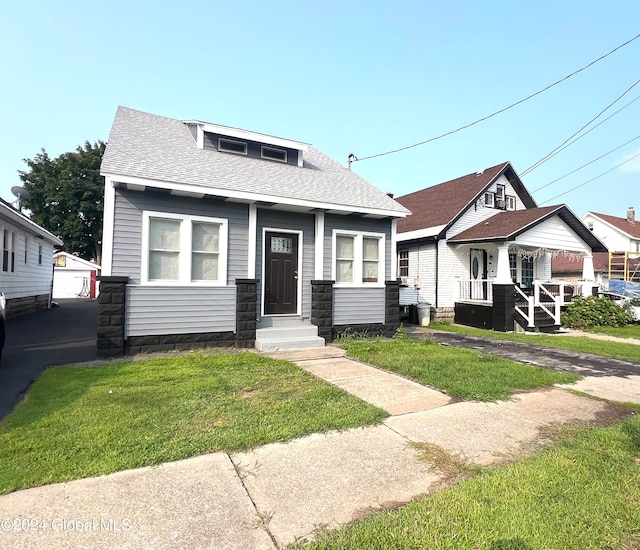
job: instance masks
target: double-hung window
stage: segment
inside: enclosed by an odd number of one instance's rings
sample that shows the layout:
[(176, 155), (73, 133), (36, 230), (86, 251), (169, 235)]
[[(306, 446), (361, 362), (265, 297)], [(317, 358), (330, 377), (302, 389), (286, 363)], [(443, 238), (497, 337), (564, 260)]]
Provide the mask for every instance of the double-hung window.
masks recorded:
[(375, 284), (382, 285), (384, 281), (384, 234), (356, 232), (351, 231), (333, 230), (333, 237), (333, 277), (337, 285), (343, 285), (348, 286), (352, 285)]
[(4, 227), (3, 232), (3, 243), (2, 266), (2, 271), (7, 272), (15, 272), (15, 261), (16, 239), (16, 233)]
[(193, 284), (226, 285), (227, 241), (228, 222), (224, 219), (153, 212), (143, 212), (142, 283), (147, 284)]

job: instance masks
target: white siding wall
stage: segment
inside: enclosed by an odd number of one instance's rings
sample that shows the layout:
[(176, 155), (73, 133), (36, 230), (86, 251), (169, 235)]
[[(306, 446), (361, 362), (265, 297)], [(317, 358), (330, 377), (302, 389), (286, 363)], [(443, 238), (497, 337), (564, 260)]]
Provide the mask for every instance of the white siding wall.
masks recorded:
[[(427, 302), (431, 304), (435, 304), (435, 273), (436, 259), (435, 244), (429, 244), (415, 245), (409, 249), (409, 275), (407, 279), (407, 286), (400, 286), (400, 305), (406, 305)], [(415, 288), (416, 278), (420, 278), (420, 291)]]
[(640, 241), (635, 241), (624, 235), (618, 230), (594, 217), (587, 214), (583, 218), (583, 222), (587, 225), (593, 223), (593, 234), (600, 239), (610, 252), (633, 251), (639, 251), (638, 245), (640, 244)]
[[(53, 244), (26, 230), (4, 220), (0, 219), (0, 261), (2, 252), (2, 239), (4, 227), (16, 233), (15, 268), (14, 272), (3, 272), (0, 264), (0, 291), (4, 292), (7, 299), (11, 299), (48, 294), (50, 293), (53, 273)], [(42, 263), (38, 264), (38, 245), (42, 245)], [(27, 262), (25, 265), (25, 239), (28, 239)]]
[(591, 250), (578, 235), (563, 222), (557, 215), (544, 221), (516, 238), (516, 244), (522, 245), (580, 252), (591, 252)]
[(125, 338), (133, 336), (199, 333), (236, 331), (236, 286), (208, 288), (144, 286), (127, 285), (125, 332)]
[(455, 249), (450, 246), (444, 240), (438, 242), (439, 250), (439, 262), (438, 307), (442, 307), (449, 308), (454, 307), (459, 291), (459, 281), (469, 279), (469, 251), (467, 247), (463, 247), (459, 249)]

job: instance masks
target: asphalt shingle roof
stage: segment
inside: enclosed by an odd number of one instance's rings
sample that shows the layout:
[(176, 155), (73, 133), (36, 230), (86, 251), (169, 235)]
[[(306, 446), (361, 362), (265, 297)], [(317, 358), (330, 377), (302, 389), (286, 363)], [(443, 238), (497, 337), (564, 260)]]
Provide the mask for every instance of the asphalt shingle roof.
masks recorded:
[(540, 207), (528, 209), (500, 212), (495, 215), (448, 239), (449, 242), (466, 241), (468, 240), (507, 239), (516, 233), (540, 221), (545, 218), (550, 214), (562, 208), (562, 204), (557, 206)]
[(282, 198), (282, 202), (300, 200), (349, 207), (354, 210), (381, 210), (402, 216), (409, 214), (406, 209), (360, 176), (311, 146), (304, 152), (304, 165), (300, 167), (216, 151), (199, 149), (185, 122), (123, 107), (119, 107), (112, 127), (101, 168), (103, 174), (137, 177), (155, 181), (191, 185), (229, 191)]
[(617, 217), (605, 214), (591, 212), (591, 214), (607, 222), (615, 227), (620, 230), (635, 238), (640, 238), (640, 221), (636, 221), (633, 223), (629, 222), (626, 218)]
[(481, 174), (472, 173), (395, 199), (412, 212), (412, 216), (398, 221), (397, 229), (399, 233), (411, 231), (448, 224), (486, 187), (510, 163), (502, 163), (493, 167), (485, 169)]

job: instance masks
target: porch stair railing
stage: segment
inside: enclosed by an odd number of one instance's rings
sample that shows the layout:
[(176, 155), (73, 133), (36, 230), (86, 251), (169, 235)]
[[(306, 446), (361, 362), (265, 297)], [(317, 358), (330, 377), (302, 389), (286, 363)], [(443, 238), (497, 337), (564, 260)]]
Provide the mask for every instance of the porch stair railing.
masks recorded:
[(536, 314), (540, 317), (540, 313), (552, 320), (554, 326), (561, 326), (561, 307), (570, 303), (575, 291), (574, 285), (568, 285), (562, 281), (558, 282), (545, 283), (535, 280), (530, 291), (532, 292), (527, 293), (517, 286), (514, 287), (516, 291), (516, 304), (515, 309), (527, 323), (527, 327), (532, 328), (537, 327)]

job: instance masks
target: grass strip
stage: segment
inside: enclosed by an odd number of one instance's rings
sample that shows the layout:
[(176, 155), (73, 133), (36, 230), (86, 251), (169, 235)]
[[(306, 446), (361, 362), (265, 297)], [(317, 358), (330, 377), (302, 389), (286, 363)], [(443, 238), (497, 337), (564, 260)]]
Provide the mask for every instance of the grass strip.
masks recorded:
[(486, 470), (481, 475), (428, 497), (420, 499), (397, 511), (379, 513), (322, 536), (313, 543), (295, 547), (310, 550), (389, 548), (396, 550), (427, 548), (431, 550), (549, 550), (628, 550), (640, 548), (640, 418), (636, 416), (625, 422), (605, 428), (576, 430), (572, 437), (566, 437), (536, 456), (493, 470)]
[(371, 341), (346, 341), (341, 344), (347, 351), (349, 356), (380, 368), (397, 373), (461, 399), (480, 401), (492, 401), (508, 399), (512, 393), (518, 390), (528, 390), (550, 386), (557, 383), (571, 383), (580, 379), (578, 375), (557, 372), (529, 365), (524, 365), (508, 360), (470, 350), (438, 345), (428, 340), (416, 341), (403, 339), (389, 342)]
[(46, 371), (31, 389), (25, 401), (0, 423), (0, 494), (23, 488), (76, 479), (177, 460), (213, 451), (242, 451), (262, 444), (286, 441), (309, 434), (378, 423), (387, 416), (387, 412), (369, 405), (339, 389), (312, 376), (290, 363), (271, 359), (250, 352), (218, 355), (191, 355), (93, 367), (58, 367)]

